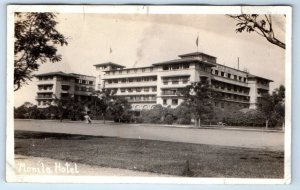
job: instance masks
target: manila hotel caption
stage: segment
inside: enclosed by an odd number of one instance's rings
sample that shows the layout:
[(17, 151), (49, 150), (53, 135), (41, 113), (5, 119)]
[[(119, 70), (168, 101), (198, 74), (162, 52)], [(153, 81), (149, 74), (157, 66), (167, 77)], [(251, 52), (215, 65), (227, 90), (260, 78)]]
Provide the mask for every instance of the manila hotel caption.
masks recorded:
[(182, 103), (185, 100), (178, 94), (178, 90), (185, 87), (191, 83), (199, 81), (202, 76), (208, 79), (213, 89), (221, 94), (220, 98), (214, 100), (215, 106), (224, 109), (228, 109), (233, 107), (241, 109), (246, 108), (255, 109), (257, 106), (257, 102), (261, 95), (269, 92), (269, 84), (272, 80), (253, 75), (248, 72), (222, 65), (217, 63), (217, 58), (213, 56), (200, 52), (195, 52), (181, 55), (180, 54), (178, 59), (163, 62), (155, 63), (150, 66), (146, 67), (127, 68), (119, 64), (110, 62), (97, 64), (95, 66), (97, 73), (96, 77), (72, 73), (56, 72), (46, 73), (35, 75), (38, 79), (38, 90), (36, 98), (39, 107), (45, 107), (52, 102), (55, 97), (60, 98), (66, 97), (70, 94), (74, 96), (76, 100), (83, 100), (89, 97), (94, 90), (103, 88), (115, 90), (117, 96), (122, 96), (126, 98), (131, 105), (133, 110), (151, 109), (154, 105), (159, 104), (174, 108)]

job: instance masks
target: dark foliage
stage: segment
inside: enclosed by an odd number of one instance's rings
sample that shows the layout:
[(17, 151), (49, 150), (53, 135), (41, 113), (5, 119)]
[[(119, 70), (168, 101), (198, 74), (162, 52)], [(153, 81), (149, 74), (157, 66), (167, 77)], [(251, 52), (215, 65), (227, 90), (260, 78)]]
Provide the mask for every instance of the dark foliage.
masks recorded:
[(67, 41), (65, 36), (58, 32), (55, 27), (58, 24), (55, 20), (55, 13), (15, 13), (15, 31), (14, 35), (15, 39), (14, 48), (14, 89), (15, 91), (21, 88), (22, 85), (27, 81), (32, 79), (32, 72), (38, 70), (39, 66), (47, 61), (53, 62), (58, 62), (62, 59), (61, 55), (57, 54), (57, 46), (60, 45), (60, 46), (67, 45)]

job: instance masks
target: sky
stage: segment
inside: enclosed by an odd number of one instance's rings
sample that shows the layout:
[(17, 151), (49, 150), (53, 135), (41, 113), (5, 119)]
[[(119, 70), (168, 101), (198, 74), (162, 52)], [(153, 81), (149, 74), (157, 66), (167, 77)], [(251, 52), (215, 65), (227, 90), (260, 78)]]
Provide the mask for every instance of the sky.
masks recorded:
[[(134, 67), (149, 66), (154, 63), (170, 60), (178, 58), (178, 55), (197, 51), (196, 40), (199, 34), (199, 51), (217, 57), (217, 63), (236, 68), (238, 57), (241, 70), (246, 69), (252, 74), (264, 77), (274, 81), (270, 87), (271, 91), (284, 83), (285, 63), (285, 51), (281, 48), (270, 43), (262, 37), (254, 33), (235, 33), (236, 22), (227, 16), (219, 14), (209, 15), (187, 14), (183, 15), (153, 14), (87, 14), (77, 13), (73, 14), (59, 13), (56, 19), (58, 21), (57, 30), (63, 34), (68, 38), (68, 46), (58, 47), (58, 53), (62, 55), (62, 61), (58, 63), (46, 63), (40, 66), (39, 70), (33, 74), (56, 71), (71, 72), (96, 76), (96, 71), (93, 65), (110, 61), (129, 67)], [(37, 88), (35, 78), (15, 93), (15, 106), (21, 106), (26, 100), (35, 104), (35, 99)], [(283, 15), (273, 15), (273, 21), (275, 34), (278, 39), (284, 41), (285, 29), (285, 21)]]

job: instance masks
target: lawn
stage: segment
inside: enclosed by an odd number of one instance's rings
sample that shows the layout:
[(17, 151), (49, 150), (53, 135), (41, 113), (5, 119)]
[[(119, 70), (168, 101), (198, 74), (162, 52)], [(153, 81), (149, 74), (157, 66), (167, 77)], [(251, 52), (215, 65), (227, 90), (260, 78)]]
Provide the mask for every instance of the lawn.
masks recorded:
[(283, 178), (284, 172), (284, 156), (283, 152), (267, 151), (260, 149), (255, 149), (208, 145), (159, 141), (136, 139), (128, 139), (108, 137), (101, 137), (77, 135), (46, 133), (19, 131), (15, 131), (15, 153), (28, 156), (44, 157), (104, 167), (118, 168), (180, 176), (207, 177), (219, 177), (260, 178)]

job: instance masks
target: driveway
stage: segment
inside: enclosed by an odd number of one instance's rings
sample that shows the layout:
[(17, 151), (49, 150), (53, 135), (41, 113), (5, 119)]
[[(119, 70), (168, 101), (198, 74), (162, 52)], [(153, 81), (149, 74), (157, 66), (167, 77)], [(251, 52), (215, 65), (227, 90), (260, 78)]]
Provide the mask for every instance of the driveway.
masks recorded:
[(116, 124), (112, 123), (104, 124), (100, 123), (88, 124), (81, 122), (62, 122), (54, 121), (32, 120), (15, 120), (15, 130), (36, 131), (42, 132), (76, 134), (98, 136), (104, 136), (126, 138), (158, 140), (165, 141), (180, 142), (212, 145), (229, 146), (249, 148), (256, 148), (277, 151), (284, 151), (284, 133), (280, 132), (254, 131), (233, 130), (211, 129), (180, 128), (155, 125), (123, 124)]

